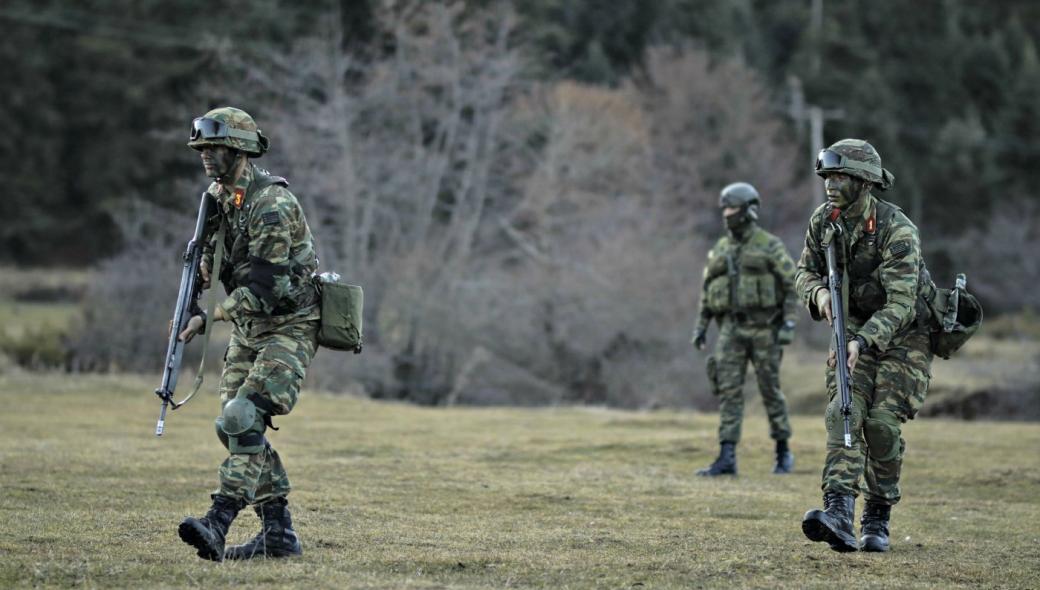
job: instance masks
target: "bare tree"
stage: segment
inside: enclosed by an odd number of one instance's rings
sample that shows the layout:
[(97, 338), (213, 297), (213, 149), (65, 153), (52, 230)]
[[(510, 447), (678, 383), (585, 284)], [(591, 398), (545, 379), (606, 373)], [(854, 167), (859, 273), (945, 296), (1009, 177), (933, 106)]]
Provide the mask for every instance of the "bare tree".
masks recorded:
[[(314, 35), (295, 41), (290, 52), (255, 54), (227, 44), (218, 48), (222, 60), (241, 75), (265, 107), (254, 113), (275, 146), (260, 164), (289, 177), (317, 237), (321, 265), (366, 288), (366, 353), (355, 363), (335, 353), (319, 353), (310, 384), (338, 388), (347, 380), (360, 381), (371, 395), (434, 403), (602, 403), (632, 407), (711, 403), (688, 341), (706, 248), (721, 231), (715, 200), (721, 185), (739, 178), (753, 182), (764, 192), (766, 217), (800, 228), (808, 195), (790, 169), (793, 153), (756, 77), (738, 63), (711, 64), (701, 51), (653, 50), (648, 65), (652, 85), (629, 83), (613, 89), (569, 83), (535, 84), (521, 77), (522, 54), (513, 43), (515, 20), (506, 2), (479, 8), (464, 3), (386, 2), (377, 4), (386, 53), (360, 58), (350, 51), (335, 4), (315, 22)], [(217, 80), (209, 90), (215, 96), (232, 96), (226, 81)]]
[(676, 218), (691, 224), (690, 217), (700, 217), (701, 222), (693, 221), (701, 232), (716, 232), (716, 216), (704, 216), (705, 211), (715, 211), (719, 189), (732, 181), (751, 182), (763, 196), (762, 214), (770, 230), (784, 238), (790, 247), (797, 246), (803, 238), (807, 212), (811, 210), (811, 194), (804, 171), (813, 163), (804, 161), (782, 118), (772, 109), (766, 86), (755, 72), (737, 60), (713, 61), (706, 52), (680, 48), (657, 48), (649, 51), (648, 68), (651, 85), (643, 93), (654, 122), (654, 146), (655, 166), (660, 174), (662, 191), (679, 207)]

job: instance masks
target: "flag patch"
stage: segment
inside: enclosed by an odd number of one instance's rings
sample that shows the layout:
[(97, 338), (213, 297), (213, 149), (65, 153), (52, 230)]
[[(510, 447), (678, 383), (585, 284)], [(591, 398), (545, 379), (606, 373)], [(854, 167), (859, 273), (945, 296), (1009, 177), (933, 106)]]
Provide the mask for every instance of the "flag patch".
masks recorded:
[(280, 218), (277, 211), (270, 211), (262, 214), (261, 218), (264, 225), (276, 225), (280, 222)]
[(892, 245), (889, 248), (889, 252), (892, 257), (896, 258), (900, 258), (906, 255), (910, 250), (910, 245), (907, 241), (903, 241)]

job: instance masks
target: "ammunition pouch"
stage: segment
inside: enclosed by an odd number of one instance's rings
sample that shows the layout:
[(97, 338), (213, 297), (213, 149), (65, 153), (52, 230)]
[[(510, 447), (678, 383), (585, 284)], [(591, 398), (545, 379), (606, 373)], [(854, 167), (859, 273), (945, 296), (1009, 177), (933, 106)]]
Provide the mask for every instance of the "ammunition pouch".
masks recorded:
[(736, 292), (737, 300), (733, 305), (745, 309), (756, 309), (776, 307), (780, 302), (778, 295), (775, 276), (769, 271), (768, 258), (763, 254), (756, 252), (744, 252), (740, 258), (739, 271)]
[(711, 278), (707, 284), (706, 293), (706, 307), (713, 315), (722, 315), (737, 309), (748, 310), (757, 310), (774, 308), (783, 303), (779, 296), (775, 275), (754, 265), (758, 262), (752, 259), (751, 266), (744, 266), (737, 276), (722, 274)]
[(363, 291), (360, 286), (324, 281), (314, 278), (320, 297), (321, 318), (317, 338), (318, 345), (335, 350), (349, 350), (357, 354), (361, 353), (363, 342)]
[(713, 278), (707, 283), (706, 294), (706, 307), (711, 314), (715, 315), (720, 315), (725, 313), (731, 309), (730, 294), (730, 277), (726, 275), (721, 275)]

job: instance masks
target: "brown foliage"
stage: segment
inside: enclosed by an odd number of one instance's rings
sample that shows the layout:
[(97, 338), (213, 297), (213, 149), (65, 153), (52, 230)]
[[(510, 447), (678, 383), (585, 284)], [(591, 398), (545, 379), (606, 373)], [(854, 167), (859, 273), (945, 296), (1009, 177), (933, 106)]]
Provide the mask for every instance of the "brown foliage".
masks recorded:
[[(340, 19), (324, 19), (311, 38), (298, 40), (292, 53), (246, 60), (230, 46), (224, 58), (268, 98), (259, 124), (273, 139), (273, 151), (260, 162), (291, 179), (317, 238), (323, 270), (335, 270), (366, 289), (366, 349), (360, 358), (322, 351), (311, 371), (311, 384), (334, 389), (349, 379), (362, 382), (370, 395), (434, 403), (601, 403), (632, 407), (712, 403), (703, 384), (701, 362), (688, 343), (705, 251), (721, 230), (715, 202), (720, 187), (735, 180), (753, 181), (763, 194), (765, 221), (784, 236), (796, 236), (809, 207), (794, 148), (751, 70), (736, 62), (713, 63), (693, 49), (651, 51), (648, 64), (650, 84), (629, 83), (613, 89), (564, 82), (539, 86), (521, 77), (521, 54), (510, 42), (514, 17), (500, 5), (492, 12), (424, 2), (399, 11), (388, 1), (379, 9), (393, 54), (362, 63), (345, 52)], [(117, 292), (133, 294), (125, 312), (146, 319), (161, 309), (158, 283), (143, 280), (123, 284)], [(117, 337), (121, 350), (155, 349), (154, 330), (132, 322), (125, 328), (141, 338)], [(172, 292), (177, 271), (172, 264), (142, 275), (163, 277), (162, 293)], [(98, 307), (116, 292), (102, 281), (91, 290)], [(124, 258), (103, 275), (111, 278), (132, 264)], [(116, 321), (98, 310), (93, 324)]]

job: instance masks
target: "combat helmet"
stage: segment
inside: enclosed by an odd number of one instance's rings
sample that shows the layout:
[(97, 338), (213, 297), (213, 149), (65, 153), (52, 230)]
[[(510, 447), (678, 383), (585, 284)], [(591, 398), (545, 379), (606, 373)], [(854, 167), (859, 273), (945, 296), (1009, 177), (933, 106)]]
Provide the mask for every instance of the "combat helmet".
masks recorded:
[(723, 188), (720, 194), (719, 201), (719, 208), (735, 207), (743, 209), (748, 217), (754, 220), (758, 219), (758, 208), (760, 204), (760, 196), (755, 187), (746, 182), (736, 182), (728, 185)]
[(822, 177), (830, 173), (843, 173), (873, 183), (882, 191), (890, 189), (894, 182), (894, 175), (882, 166), (882, 160), (876, 149), (868, 142), (858, 139), (842, 139), (819, 153), (815, 166), (816, 174)]
[(219, 107), (193, 120), (188, 146), (200, 151), (205, 146), (221, 145), (244, 152), (251, 158), (260, 158), (269, 148), (269, 139), (264, 136), (251, 116), (244, 111), (233, 107)]

